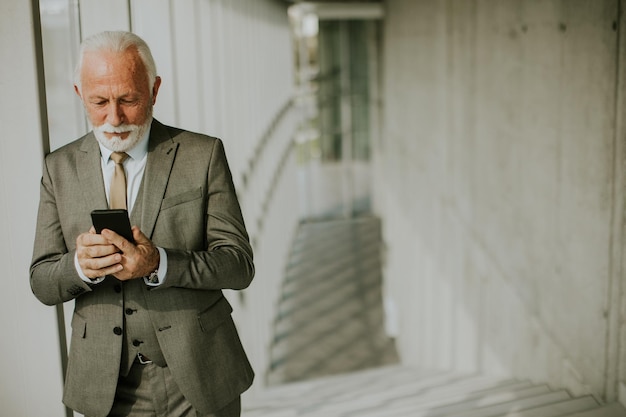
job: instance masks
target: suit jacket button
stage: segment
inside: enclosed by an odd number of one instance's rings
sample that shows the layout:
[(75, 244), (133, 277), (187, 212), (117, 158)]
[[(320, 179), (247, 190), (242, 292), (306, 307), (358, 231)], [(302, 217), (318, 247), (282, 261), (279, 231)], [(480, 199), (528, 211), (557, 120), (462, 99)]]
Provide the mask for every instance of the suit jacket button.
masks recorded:
[(133, 339), (132, 345), (136, 347), (140, 346), (143, 342), (139, 340), (135, 339), (134, 341)]
[(125, 311), (126, 314), (128, 315), (132, 315), (135, 310), (131, 309), (132, 308), (127, 308)]
[(114, 290), (116, 293), (120, 293), (122, 290), (122, 289), (121, 285), (118, 284), (114, 286)]
[(122, 333), (122, 328), (120, 327), (115, 327), (113, 330), (114, 333), (119, 336), (120, 335), (122, 335), (123, 331)]

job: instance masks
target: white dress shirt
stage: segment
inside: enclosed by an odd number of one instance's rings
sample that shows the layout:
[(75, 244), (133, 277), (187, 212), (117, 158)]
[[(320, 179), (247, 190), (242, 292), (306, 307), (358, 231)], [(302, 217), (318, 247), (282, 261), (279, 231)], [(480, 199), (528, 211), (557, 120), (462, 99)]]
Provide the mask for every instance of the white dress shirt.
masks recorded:
[[(128, 212), (131, 213), (137, 198), (139, 189), (141, 184), (146, 165), (148, 153), (148, 141), (150, 130), (149, 128), (136, 146), (126, 152), (129, 156), (123, 163), (126, 175), (127, 191), (127, 202)], [(101, 158), (101, 167), (104, 181), (106, 197), (108, 203), (110, 196), (110, 184), (115, 168), (115, 162), (109, 158), (113, 152), (99, 143)], [(157, 286), (161, 284), (165, 281), (167, 269), (167, 255), (163, 248), (158, 247), (160, 258), (158, 269), (158, 283), (150, 283), (145, 276), (144, 279), (145, 283), (150, 286)], [(105, 277), (100, 277), (95, 279), (91, 279), (85, 276), (79, 264), (77, 255), (75, 255), (74, 263), (79, 275), (84, 281), (92, 284), (102, 282)]]

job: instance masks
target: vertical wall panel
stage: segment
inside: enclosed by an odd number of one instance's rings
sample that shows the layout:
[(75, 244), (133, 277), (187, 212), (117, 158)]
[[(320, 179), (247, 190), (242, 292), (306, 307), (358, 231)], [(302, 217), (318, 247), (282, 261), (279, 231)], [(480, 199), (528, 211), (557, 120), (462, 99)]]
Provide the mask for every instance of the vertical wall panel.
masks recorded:
[(83, 39), (93, 34), (106, 30), (130, 30), (129, 4), (129, 0), (108, 0), (104, 1), (98, 0), (79, 0), (80, 8), (80, 21), (81, 35)]
[(615, 174), (613, 206), (613, 223), (615, 232), (612, 237), (612, 250), (611, 279), (609, 293), (607, 314), (609, 326), (607, 357), (608, 368), (607, 387), (607, 398), (617, 396), (620, 402), (626, 407), (626, 281), (624, 277), (626, 254), (625, 227), (626, 199), (620, 198), (626, 188), (626, 174), (624, 161), (626, 161), (626, 50), (626, 17), (623, 11), (624, 3), (620, 2), (622, 12), (615, 24), (619, 38), (617, 48), (618, 63), (617, 67), (616, 112), (617, 123), (614, 140), (615, 144), (614, 160)]
[(47, 144), (47, 124), (45, 120), (45, 94), (43, 90), (43, 68), (37, 65), (36, 57), (42, 57), (39, 35), (39, 20), (37, 2), (23, 1), (2, 1), (0, 5), (0, 59), (4, 62), (0, 84), (0, 125), (3, 135), (0, 145), (0, 258), (3, 271), (3, 287), (0, 293), (0, 326), (3, 330), (0, 351), (0, 415), (20, 417), (39, 416), (60, 417), (66, 415), (61, 402), (62, 376), (55, 309), (43, 305), (37, 301), (30, 290), (28, 269), (32, 253), (42, 160)]
[(203, 124), (200, 117), (203, 112), (203, 88), (204, 79), (209, 74), (202, 74), (201, 59), (200, 39), (198, 37), (199, 32), (197, 2), (196, 0), (171, 1), (172, 34), (172, 58), (175, 69), (175, 85), (177, 97), (178, 117), (178, 123), (187, 129), (195, 131), (203, 131)]
[(201, 65), (203, 69), (202, 74), (204, 80), (202, 84), (203, 88), (202, 94), (204, 98), (204, 111), (201, 116), (205, 131), (209, 134), (219, 137), (222, 136), (223, 117), (222, 98), (221, 93), (223, 81), (222, 38), (222, 33), (220, 13), (221, 7), (218, 1), (215, 0), (211, 1), (201, 1), (199, 4), (199, 12), (202, 23), (199, 28), (202, 57)]
[(179, 109), (176, 104), (177, 93), (173, 54), (172, 19), (170, 12), (170, 0), (131, 0), (131, 14), (133, 31), (144, 39), (150, 47), (157, 67), (157, 74), (162, 77), (162, 82), (154, 110), (154, 117), (163, 123), (170, 125), (176, 125), (179, 119), (178, 115)]

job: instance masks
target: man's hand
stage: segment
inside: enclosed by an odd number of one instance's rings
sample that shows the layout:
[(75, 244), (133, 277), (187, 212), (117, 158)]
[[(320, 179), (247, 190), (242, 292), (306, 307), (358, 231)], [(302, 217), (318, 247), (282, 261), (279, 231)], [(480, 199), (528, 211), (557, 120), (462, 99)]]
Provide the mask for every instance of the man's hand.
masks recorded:
[(158, 267), (160, 258), (158, 249), (152, 243), (137, 227), (133, 226), (132, 231), (135, 242), (134, 244), (109, 229), (102, 230), (101, 234), (96, 234), (93, 228), (88, 232), (79, 235), (77, 239), (77, 253), (79, 265), (86, 276), (93, 279), (107, 275), (112, 275), (123, 281), (147, 276)]
[(109, 229), (102, 230), (101, 234), (110, 243), (120, 250), (121, 259), (118, 264), (122, 268), (111, 274), (122, 281), (145, 277), (158, 268), (160, 257), (158, 249), (152, 243), (141, 231), (138, 227), (133, 226), (132, 229), (134, 244)]
[(94, 226), (86, 233), (80, 234), (77, 238), (76, 243), (76, 247), (78, 262), (83, 272), (88, 278), (93, 279), (107, 275), (116, 273), (121, 271), (123, 267), (120, 263), (122, 259), (119, 248), (112, 244), (103, 236), (96, 233)]

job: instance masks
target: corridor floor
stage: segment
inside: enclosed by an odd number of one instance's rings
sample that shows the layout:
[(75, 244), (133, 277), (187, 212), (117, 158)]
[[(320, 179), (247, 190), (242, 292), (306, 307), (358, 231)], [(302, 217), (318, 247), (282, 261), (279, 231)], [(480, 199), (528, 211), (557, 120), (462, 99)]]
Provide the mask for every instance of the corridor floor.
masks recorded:
[(382, 285), (380, 250), (381, 241), (379, 220), (373, 217), (363, 217), (350, 220), (335, 220), (304, 223), (300, 226), (292, 248), (282, 289), (282, 293), (275, 322), (274, 337), (271, 349), (271, 367), (268, 377), (268, 385), (297, 381), (397, 363), (398, 359), (393, 341), (386, 336), (383, 329)]

